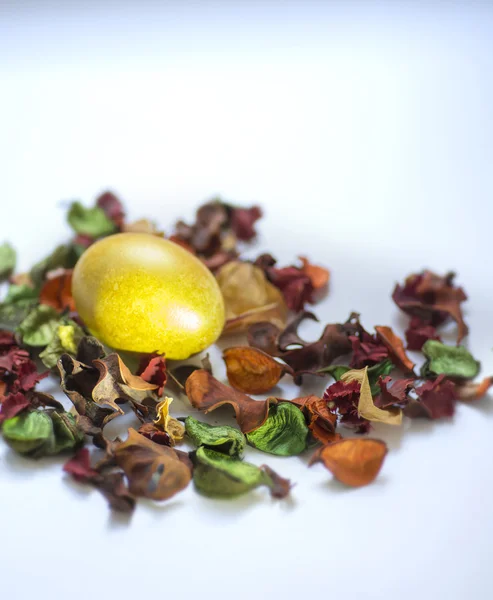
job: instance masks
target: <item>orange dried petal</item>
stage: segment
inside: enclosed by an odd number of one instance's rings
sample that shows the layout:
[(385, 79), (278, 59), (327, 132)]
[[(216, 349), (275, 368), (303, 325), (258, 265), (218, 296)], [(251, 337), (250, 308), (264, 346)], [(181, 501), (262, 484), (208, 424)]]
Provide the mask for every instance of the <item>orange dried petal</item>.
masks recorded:
[(324, 446), (316, 452), (310, 461), (310, 465), (321, 461), (327, 469), (332, 472), (335, 478), (348, 486), (357, 487), (369, 484), (377, 477), (387, 453), (387, 446), (384, 441), (373, 439), (346, 439)]
[(279, 381), (286, 372), (286, 367), (275, 360), (269, 355), (258, 349), (245, 346), (243, 347), (239, 346), (226, 349), (223, 354), (223, 358), (226, 363), (228, 382), (236, 389), (249, 394), (260, 394), (265, 393), (272, 389)]

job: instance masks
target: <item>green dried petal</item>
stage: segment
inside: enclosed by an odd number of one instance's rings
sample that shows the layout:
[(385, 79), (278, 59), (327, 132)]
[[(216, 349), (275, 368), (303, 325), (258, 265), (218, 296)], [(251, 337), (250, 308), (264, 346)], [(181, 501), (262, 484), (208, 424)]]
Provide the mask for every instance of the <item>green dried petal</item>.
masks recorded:
[(204, 446), (235, 457), (239, 457), (243, 454), (246, 442), (245, 437), (241, 431), (231, 426), (213, 426), (199, 421), (190, 416), (185, 419), (186, 432), (195, 446)]
[(230, 497), (239, 495), (247, 492), (263, 484), (270, 485), (270, 480), (262, 470), (254, 465), (204, 447), (199, 447), (195, 456), (196, 463), (193, 473), (194, 484), (198, 491), (208, 496), (215, 497)]
[(306, 449), (308, 431), (303, 414), (299, 408), (292, 404), (288, 403), (281, 403), (271, 407), (268, 418), (262, 426), (246, 435), (248, 441), (251, 445), (264, 452), (282, 456), (291, 456), (299, 454)]
[(337, 381), (339, 381), (343, 375), (351, 369), (350, 367), (342, 365), (331, 365), (319, 370), (318, 373), (327, 374), (331, 376)]
[(26, 317), (36, 305), (38, 302), (38, 290), (26, 285), (11, 285), (4, 300), (0, 305), (0, 328), (14, 330)]
[(436, 376), (443, 374), (449, 377), (463, 379), (473, 379), (479, 372), (480, 368), (480, 364), (464, 346), (448, 346), (436, 340), (428, 340), (423, 346), (422, 350), (424, 355), (428, 359), (421, 369), (421, 374), (423, 377)]
[(59, 268), (63, 268), (70, 269), (74, 267), (77, 261), (78, 257), (72, 244), (68, 244), (66, 245), (60, 245), (48, 256), (33, 266), (30, 272), (30, 276), (35, 286), (40, 286), (44, 280), (47, 272)]
[(36, 457), (44, 456), (52, 453), (55, 446), (55, 438), (53, 424), (49, 415), (44, 412), (38, 411), (23, 413), (4, 421), (2, 430), (3, 436), (7, 444), (14, 450), (20, 454)]
[(77, 352), (78, 345), (85, 335), (83, 330), (78, 324), (71, 320), (65, 319), (56, 329), (54, 336), (45, 349), (41, 352), (39, 356), (45, 366), (50, 369), (55, 367), (61, 355), (65, 353), (75, 356)]
[(88, 235), (95, 238), (104, 236), (116, 232), (116, 225), (109, 219), (100, 207), (87, 208), (77, 201), (72, 203), (67, 218), (70, 225), (76, 233), (81, 234)]
[(54, 411), (51, 415), (55, 437), (55, 444), (53, 450), (49, 453), (56, 454), (68, 450), (74, 449), (83, 444), (84, 440), (84, 434), (77, 426), (75, 418), (70, 413)]
[(18, 327), (17, 330), (22, 337), (23, 343), (30, 346), (38, 347), (47, 346), (53, 339), (60, 324), (60, 314), (54, 309), (46, 305), (39, 305), (31, 311)]
[(16, 261), (16, 253), (13, 247), (9, 243), (5, 242), (0, 247), (0, 282), (8, 278), (15, 269)]

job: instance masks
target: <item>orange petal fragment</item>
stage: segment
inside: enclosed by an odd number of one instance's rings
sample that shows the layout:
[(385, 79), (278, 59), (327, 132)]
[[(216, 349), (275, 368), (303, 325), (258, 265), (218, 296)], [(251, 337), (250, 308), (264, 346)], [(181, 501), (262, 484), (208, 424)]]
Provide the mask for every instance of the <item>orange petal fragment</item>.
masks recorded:
[(351, 487), (358, 487), (370, 484), (378, 475), (388, 450), (384, 441), (373, 439), (346, 439), (329, 444), (317, 450), (310, 461), (310, 465), (321, 461), (337, 480)]
[(394, 363), (407, 373), (414, 374), (414, 364), (406, 353), (402, 339), (394, 333), (394, 331), (389, 326), (375, 326), (375, 330), (379, 338), (389, 351)]
[(223, 354), (223, 358), (226, 364), (228, 381), (234, 388), (248, 394), (260, 394), (265, 393), (272, 389), (290, 368), (281, 364), (264, 352), (258, 349), (246, 346), (239, 346), (226, 349)]

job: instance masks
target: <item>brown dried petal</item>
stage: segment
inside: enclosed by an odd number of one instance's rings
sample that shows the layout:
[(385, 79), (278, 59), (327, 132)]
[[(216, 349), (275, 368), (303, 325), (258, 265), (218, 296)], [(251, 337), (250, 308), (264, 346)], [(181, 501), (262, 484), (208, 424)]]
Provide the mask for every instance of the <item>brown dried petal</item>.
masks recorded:
[(116, 401), (124, 402), (127, 401), (136, 402), (140, 404), (149, 396), (153, 397), (153, 393), (159, 386), (144, 381), (141, 377), (132, 374), (123, 362), (118, 354), (112, 353), (105, 358), (93, 361), (93, 365), (99, 370), (99, 379), (93, 389), (92, 397), (95, 402), (100, 405), (107, 405), (116, 410), (121, 411)]
[(244, 331), (251, 324), (263, 321), (268, 321), (282, 328), (285, 324), (287, 315), (287, 308), (281, 292), (268, 281), (261, 269), (251, 264), (237, 261), (233, 261), (224, 265), (216, 274), (216, 278), (224, 298), (226, 314), (225, 332)]
[(387, 446), (383, 441), (374, 439), (345, 439), (325, 446), (316, 451), (311, 460), (310, 465), (321, 461), (327, 469), (332, 472), (335, 478), (347, 485), (354, 487), (364, 486), (374, 481), (380, 470), (387, 452)]
[(236, 389), (249, 394), (262, 394), (267, 392), (272, 389), (289, 369), (286, 365), (283, 365), (276, 361), (270, 356), (260, 350), (246, 346), (240, 346), (226, 349), (223, 354), (223, 358), (226, 363), (228, 382)]
[(119, 444), (115, 450), (115, 461), (123, 470), (128, 479), (130, 492), (136, 495), (158, 500), (164, 500), (169, 498), (186, 487), (191, 479), (190, 469), (179, 459), (174, 451), (169, 447), (157, 444), (141, 435), (133, 429), (129, 429), (127, 440)]
[(99, 378), (98, 370), (82, 363), (76, 360), (71, 356), (67, 354), (63, 354), (58, 361), (57, 365), (60, 373), (61, 381), (61, 388), (71, 401), (79, 415), (87, 417), (95, 427), (101, 427), (114, 418), (124, 412), (117, 406), (116, 412), (111, 408), (99, 406), (92, 398), (92, 392)]
[(252, 325), (248, 328), (247, 339), (250, 346), (259, 349), (273, 357), (281, 356), (282, 352), (278, 348), (277, 341), (281, 330), (274, 324), (267, 322), (260, 322)]
[(292, 345), (298, 345), (302, 347), (306, 346), (308, 343), (301, 338), (298, 333), (298, 329), (301, 323), (306, 319), (318, 322), (319, 320), (314, 314), (308, 311), (303, 311), (295, 317), (280, 334), (278, 338), (278, 346), (281, 351), (287, 351), (288, 347)]
[(261, 401), (257, 401), (242, 393), (230, 387), (223, 384), (213, 377), (207, 370), (196, 370), (188, 377), (185, 388), (187, 396), (194, 407), (207, 413), (225, 404), (230, 404), (234, 409), (238, 424), (244, 434), (255, 430), (265, 422), (268, 416), (270, 404), (278, 402), (274, 397)]

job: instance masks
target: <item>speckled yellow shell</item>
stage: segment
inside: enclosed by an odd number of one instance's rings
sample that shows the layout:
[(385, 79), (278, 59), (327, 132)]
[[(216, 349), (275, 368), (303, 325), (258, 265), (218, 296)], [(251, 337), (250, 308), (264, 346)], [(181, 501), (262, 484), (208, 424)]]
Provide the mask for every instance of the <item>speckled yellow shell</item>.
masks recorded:
[(215, 279), (208, 269), (193, 255), (175, 243), (153, 235), (136, 233), (120, 233), (100, 240), (86, 250), (76, 265), (73, 275), (72, 290), (77, 310), (92, 334), (109, 346), (118, 350), (146, 353), (155, 351), (166, 354), (169, 359), (183, 359), (206, 348), (216, 340), (223, 329), (225, 316), (222, 296)]

